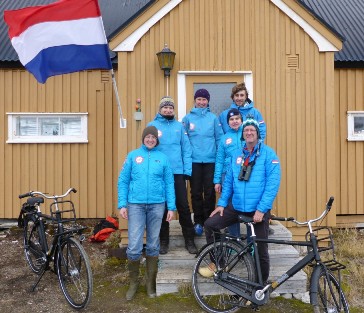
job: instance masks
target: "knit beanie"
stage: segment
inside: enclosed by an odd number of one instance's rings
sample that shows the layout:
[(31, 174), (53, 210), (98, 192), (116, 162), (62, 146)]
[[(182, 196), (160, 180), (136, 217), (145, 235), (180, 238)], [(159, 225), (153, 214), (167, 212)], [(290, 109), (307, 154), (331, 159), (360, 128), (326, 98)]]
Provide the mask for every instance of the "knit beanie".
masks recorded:
[(174, 101), (171, 97), (167, 96), (165, 96), (161, 98), (159, 106), (159, 110), (165, 106), (172, 106), (174, 109), (175, 103), (174, 105)]
[(242, 119), (241, 115), (238, 109), (234, 108), (233, 108), (229, 110), (227, 116), (227, 122), (229, 125), (229, 121), (230, 117), (235, 116), (240, 116), (241, 120)]
[(247, 117), (247, 119), (243, 122), (242, 127), (242, 135), (244, 131), (244, 128), (247, 126), (254, 126), (257, 132), (258, 138), (258, 139), (262, 138), (260, 136), (259, 123), (252, 117)]
[(209, 92), (205, 89), (199, 89), (195, 92), (194, 99), (195, 101), (196, 99), (196, 98), (200, 97), (205, 98), (209, 101), (208, 102), (210, 101), (210, 96)]
[(157, 142), (156, 146), (158, 146), (159, 145), (158, 132), (157, 128), (154, 126), (150, 126), (146, 127), (143, 131), (142, 136), (142, 142), (144, 145), (144, 140), (146, 136), (151, 134), (152, 135), (156, 137), (157, 138)]

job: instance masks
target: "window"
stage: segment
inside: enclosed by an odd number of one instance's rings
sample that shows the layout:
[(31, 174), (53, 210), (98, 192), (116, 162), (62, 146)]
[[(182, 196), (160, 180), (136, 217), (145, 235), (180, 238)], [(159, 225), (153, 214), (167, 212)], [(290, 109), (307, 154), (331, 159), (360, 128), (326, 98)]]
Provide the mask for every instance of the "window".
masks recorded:
[(348, 124), (348, 140), (351, 141), (364, 141), (364, 111), (349, 111), (347, 112)]
[(88, 142), (87, 135), (87, 113), (7, 113), (8, 117), (8, 138), (7, 143), (84, 143)]

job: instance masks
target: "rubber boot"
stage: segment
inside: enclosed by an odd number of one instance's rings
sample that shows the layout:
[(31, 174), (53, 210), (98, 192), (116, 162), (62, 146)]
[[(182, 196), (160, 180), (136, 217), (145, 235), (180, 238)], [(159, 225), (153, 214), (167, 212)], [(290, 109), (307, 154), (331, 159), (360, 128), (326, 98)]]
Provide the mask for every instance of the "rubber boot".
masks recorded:
[(139, 278), (139, 270), (140, 260), (136, 261), (128, 260), (128, 264), (129, 276), (130, 281), (129, 288), (126, 294), (126, 300), (130, 301), (131, 300), (133, 299), (135, 295), (139, 285), (138, 276)]
[(194, 227), (184, 227), (183, 226), (182, 231), (185, 241), (185, 247), (190, 254), (194, 254), (198, 253), (198, 250), (195, 244), (194, 240), (195, 232)]
[(158, 257), (146, 256), (146, 286), (147, 294), (149, 298), (155, 298), (156, 296), (156, 278), (158, 270)]

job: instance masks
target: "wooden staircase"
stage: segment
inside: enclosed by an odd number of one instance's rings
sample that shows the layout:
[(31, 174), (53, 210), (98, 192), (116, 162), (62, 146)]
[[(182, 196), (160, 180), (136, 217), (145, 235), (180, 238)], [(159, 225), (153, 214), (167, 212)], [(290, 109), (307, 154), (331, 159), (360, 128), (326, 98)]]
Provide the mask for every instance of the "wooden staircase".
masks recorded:
[[(173, 220), (170, 225), (170, 248), (168, 254), (159, 256), (159, 269), (157, 277), (157, 295), (179, 292), (179, 288), (191, 287), (191, 284), (193, 267), (196, 260), (195, 256), (188, 253), (184, 246), (184, 239), (182, 235), (181, 228), (177, 220)], [(298, 251), (290, 245), (284, 245), (270, 244), (269, 248), (271, 268), (270, 269), (270, 280), (274, 279), (280, 276), (292, 266), (300, 259)], [(280, 294), (298, 294), (306, 292), (307, 276), (302, 270), (274, 291)], [(282, 225), (278, 222), (274, 221), (270, 227), (275, 231), (271, 238), (277, 239), (292, 240), (292, 234)], [(200, 237), (196, 236), (195, 241), (197, 247), (201, 248), (206, 242), (204, 234)], [(241, 228), (243, 234), (246, 232), (246, 228), (243, 224)]]

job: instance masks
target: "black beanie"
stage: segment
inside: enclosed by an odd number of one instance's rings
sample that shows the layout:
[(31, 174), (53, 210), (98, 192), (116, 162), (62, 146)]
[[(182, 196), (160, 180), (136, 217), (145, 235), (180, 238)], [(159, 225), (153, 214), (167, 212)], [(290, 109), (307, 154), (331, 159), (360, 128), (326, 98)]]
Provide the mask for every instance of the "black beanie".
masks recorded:
[(144, 140), (146, 136), (150, 134), (156, 137), (157, 138), (157, 142), (156, 146), (158, 146), (159, 145), (158, 132), (157, 128), (154, 126), (150, 126), (146, 127), (143, 131), (142, 136), (142, 142), (144, 145)]
[(199, 89), (195, 92), (194, 99), (195, 101), (196, 99), (196, 98), (200, 97), (205, 98), (209, 101), (208, 102), (210, 101), (210, 96), (209, 92), (205, 89)]

